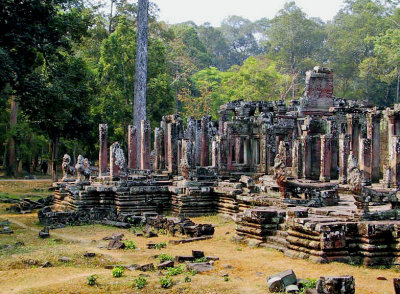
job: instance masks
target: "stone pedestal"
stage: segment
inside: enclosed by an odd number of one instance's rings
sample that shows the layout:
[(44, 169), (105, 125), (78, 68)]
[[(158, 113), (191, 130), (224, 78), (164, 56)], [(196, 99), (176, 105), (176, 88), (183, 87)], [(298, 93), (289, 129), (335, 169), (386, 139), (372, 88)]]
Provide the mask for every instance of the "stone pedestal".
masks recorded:
[(111, 145), (110, 150), (110, 180), (114, 180), (119, 177), (121, 176), (121, 172), (125, 171), (126, 166), (125, 157), (122, 149), (119, 142), (116, 142)]
[(107, 148), (108, 140), (108, 125), (106, 124), (99, 124), (99, 176), (104, 176), (107, 171), (108, 158), (107, 154), (108, 146)]

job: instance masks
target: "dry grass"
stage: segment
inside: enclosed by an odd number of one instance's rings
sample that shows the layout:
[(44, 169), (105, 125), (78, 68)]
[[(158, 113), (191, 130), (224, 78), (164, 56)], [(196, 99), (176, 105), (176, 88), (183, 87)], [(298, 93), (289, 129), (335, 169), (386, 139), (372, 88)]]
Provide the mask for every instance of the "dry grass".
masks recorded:
[(52, 184), (51, 180), (43, 179), (44, 180), (9, 181), (0, 181), (0, 198), (23, 198), (28, 197), (33, 199), (47, 196), (52, 195), (53, 192), (49, 191), (49, 188), (51, 188)]
[[(3, 214), (3, 209), (0, 213), (0, 219), (9, 219), (15, 232), (13, 235), (0, 235), (0, 245), (11, 244), (21, 241), (25, 243), (23, 247), (0, 250), (0, 293), (130, 293), (139, 291), (131, 287), (132, 281), (142, 272), (126, 270), (122, 278), (112, 278), (110, 270), (105, 270), (103, 266), (111, 264), (143, 264), (151, 262), (158, 265), (158, 260), (154, 258), (155, 254), (166, 253), (172, 255), (190, 255), (192, 249), (203, 250), (209, 256), (217, 256), (221, 259), (215, 262), (215, 269), (210, 272), (193, 276), (190, 283), (184, 283), (185, 274), (173, 277), (175, 284), (170, 290), (164, 290), (158, 285), (159, 275), (158, 271), (147, 273), (148, 284), (140, 293), (267, 293), (266, 277), (291, 267), (299, 278), (317, 278), (322, 275), (351, 275), (355, 276), (357, 293), (393, 293), (393, 278), (399, 274), (393, 269), (374, 269), (335, 263), (321, 265), (298, 259), (291, 259), (276, 251), (259, 248), (250, 248), (246, 246), (233, 243), (229, 240), (234, 235), (234, 222), (218, 216), (209, 216), (192, 219), (197, 223), (212, 223), (216, 225), (216, 232), (213, 239), (199, 242), (168, 246), (162, 250), (146, 249), (146, 243), (168, 241), (174, 237), (160, 234), (157, 238), (148, 239), (135, 236), (133, 232), (100, 225), (91, 225), (52, 230), (50, 239), (41, 240), (36, 236), (41, 227), (37, 224), (36, 214), (21, 215), (15, 214)], [(115, 232), (123, 232), (127, 240), (133, 240), (139, 248), (135, 250), (108, 250), (100, 248), (108, 243), (101, 239)], [(37, 265), (27, 265), (24, 261), (31, 259), (37, 260), (39, 264), (50, 261), (54, 267), (42, 268)], [(98, 286), (91, 287), (86, 284), (86, 277), (92, 274), (98, 275)], [(98, 255), (94, 258), (83, 258), (84, 252), (94, 252)], [(60, 256), (71, 257), (71, 262), (65, 263), (57, 261)], [(221, 274), (229, 274), (230, 281), (225, 281)], [(387, 281), (376, 280), (378, 276), (387, 277)]]

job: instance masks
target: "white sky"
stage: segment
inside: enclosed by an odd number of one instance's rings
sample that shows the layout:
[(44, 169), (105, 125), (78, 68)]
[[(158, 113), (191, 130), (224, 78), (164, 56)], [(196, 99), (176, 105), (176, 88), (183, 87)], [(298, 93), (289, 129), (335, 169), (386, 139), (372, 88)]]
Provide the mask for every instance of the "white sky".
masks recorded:
[[(236, 15), (244, 17), (254, 21), (266, 17), (269, 19), (273, 18), (282, 7), (287, 0), (149, 0), (156, 3), (160, 9), (159, 15), (161, 20), (171, 24), (178, 23), (191, 20), (199, 25), (209, 21), (213, 26), (219, 26), (223, 19), (230, 15)], [(295, 0), (296, 4), (310, 17), (320, 17), (323, 21), (331, 20), (336, 13), (344, 6), (343, 0)]]

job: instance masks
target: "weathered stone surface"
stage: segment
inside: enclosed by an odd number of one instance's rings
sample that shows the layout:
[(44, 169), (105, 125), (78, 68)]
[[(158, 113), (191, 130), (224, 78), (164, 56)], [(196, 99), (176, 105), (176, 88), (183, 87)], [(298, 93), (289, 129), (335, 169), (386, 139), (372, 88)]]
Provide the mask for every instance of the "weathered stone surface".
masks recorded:
[(118, 240), (111, 240), (106, 248), (110, 250), (115, 249), (124, 249), (126, 247), (124, 243)]
[(196, 272), (196, 273), (200, 273), (210, 271), (214, 269), (213, 265), (208, 262), (204, 262), (202, 263), (189, 263), (187, 264), (187, 268), (188, 270), (192, 270)]
[(317, 285), (317, 289), (318, 293), (329, 294), (351, 294), (355, 293), (355, 282), (353, 276), (339, 276), (337, 277), (321, 277), (318, 281)]
[(157, 269), (161, 270), (166, 269), (172, 267), (174, 267), (174, 261), (167, 261), (160, 263), (157, 267)]

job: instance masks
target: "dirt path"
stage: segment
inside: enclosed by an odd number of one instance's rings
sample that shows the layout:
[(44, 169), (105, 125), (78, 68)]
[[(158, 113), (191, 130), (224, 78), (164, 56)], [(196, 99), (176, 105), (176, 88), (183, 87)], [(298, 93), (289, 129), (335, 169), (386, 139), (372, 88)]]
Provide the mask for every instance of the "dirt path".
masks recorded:
[[(12, 293), (18, 293), (27, 290), (33, 290), (36, 288), (46, 288), (53, 285), (62, 284), (70, 282), (73, 280), (82, 280), (90, 274), (96, 274), (98, 275), (107, 273), (107, 270), (101, 269), (88, 269), (83, 272), (83, 269), (65, 268), (53, 268), (49, 269), (38, 269), (16, 270), (10, 271), (0, 279), (0, 285), (1, 283), (0, 292), (1, 294)], [(29, 280), (29, 284), (25, 282)], [(82, 281), (78, 282), (82, 284)]]

